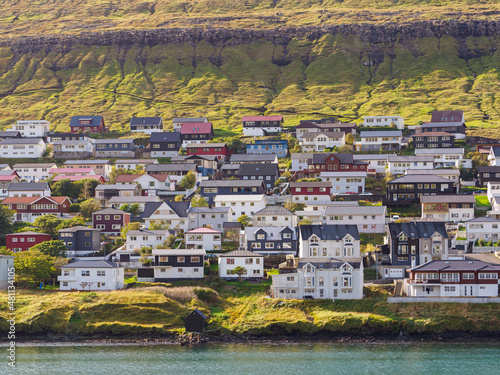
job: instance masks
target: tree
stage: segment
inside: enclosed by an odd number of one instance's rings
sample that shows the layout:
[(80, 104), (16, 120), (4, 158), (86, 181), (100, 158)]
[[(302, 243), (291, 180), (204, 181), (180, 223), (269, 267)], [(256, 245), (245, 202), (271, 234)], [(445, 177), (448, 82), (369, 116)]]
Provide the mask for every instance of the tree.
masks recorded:
[(16, 278), (21, 278), (37, 284), (48, 278), (50, 278), (55, 270), (53, 266), (53, 258), (38, 251), (23, 251), (25, 252), (20, 252), (15, 255), (14, 264), (16, 271)]
[(246, 268), (245, 268), (241, 266), (238, 266), (231, 270), (231, 274), (237, 274), (238, 276), (238, 280), (241, 284), (242, 279), (242, 275), (246, 274), (247, 272)]
[(138, 222), (129, 222), (123, 227), (122, 228), (120, 232), (123, 239), (126, 239), (126, 234), (127, 236), (128, 231), (133, 230), (139, 230), (141, 224)]
[(56, 231), (57, 232), (61, 231), (60, 230), (76, 226), (85, 226), (86, 223), (85, 220), (81, 215), (78, 215), (74, 217), (73, 218), (64, 220), (57, 226)]
[(176, 195), (174, 199), (175, 202), (182, 202), (184, 197), (184, 196), (180, 194), (181, 195)]
[(162, 244), (162, 245), (157, 246), (157, 248), (164, 249), (171, 249), (175, 247), (176, 238), (175, 235), (172, 234), (167, 237), (167, 238)]
[(203, 197), (197, 194), (192, 198), (191, 202), (191, 206), (194, 207), (207, 207), (209, 206), (207, 200)]
[(12, 233), (12, 222), (14, 214), (14, 212), (3, 205), (0, 205), (0, 246), (4, 246), (6, 243), (6, 235), (10, 233)]
[(243, 143), (240, 138), (240, 137), (235, 136), (237, 137), (229, 137), (224, 139), (225, 144), (226, 143), (228, 150), (229, 150), (234, 153), (238, 153), (243, 150)]
[(186, 149), (181, 147), (179, 150), (178, 155), (182, 156), (187, 155), (187, 153)]
[(346, 144), (349, 145), (353, 145), (353, 144), (355, 140), (355, 136), (351, 133), (347, 133), (345, 139), (346, 137)]
[(84, 218), (88, 219), (92, 217), (92, 213), (98, 211), (101, 207), (100, 203), (97, 200), (93, 199), (88, 199), (80, 204), (80, 213)]
[(142, 211), (139, 204), (138, 203), (134, 203), (130, 205), (129, 204), (125, 204), (120, 207), (120, 210), (130, 213), (134, 219), (137, 215), (138, 217)]
[(237, 220), (242, 226), (244, 228), (250, 225), (252, 221), (251, 217), (247, 216), (248, 215), (242, 214)]
[(196, 176), (193, 171), (189, 171), (181, 180), (179, 183), (179, 187), (185, 190), (191, 189), (195, 186), (196, 182)]
[(47, 241), (37, 244), (30, 248), (30, 251), (38, 251), (43, 254), (52, 257), (65, 257), (66, 255), (67, 248), (64, 242), (59, 240), (51, 240)]
[(151, 222), (148, 229), (151, 230), (169, 230), (171, 225), (162, 220), (155, 220)]
[(75, 183), (78, 187), (79, 193), (78, 198), (83, 200), (87, 200), (95, 196), (95, 188), (100, 184), (98, 180), (92, 179), (84, 179), (80, 181), (76, 181)]
[(58, 227), (64, 220), (53, 215), (45, 215), (35, 219), (34, 226), (38, 227), (41, 232), (46, 233), (51, 235), (53, 239), (57, 239), (58, 234), (57, 229)]
[(339, 147), (339, 153), (352, 153), (352, 147), (348, 145), (344, 145)]

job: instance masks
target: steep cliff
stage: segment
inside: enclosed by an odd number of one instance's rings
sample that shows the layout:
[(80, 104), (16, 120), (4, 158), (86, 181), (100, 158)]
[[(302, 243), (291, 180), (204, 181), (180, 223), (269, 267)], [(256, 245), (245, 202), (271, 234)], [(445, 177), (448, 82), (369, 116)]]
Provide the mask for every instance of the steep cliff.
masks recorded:
[(4, 38), (0, 40), (0, 125), (7, 125), (20, 118), (44, 118), (54, 123), (60, 130), (67, 129), (69, 117), (76, 114), (104, 114), (109, 125), (116, 129), (124, 128), (132, 115), (161, 115), (167, 119), (180, 116), (208, 115), (221, 130), (218, 134), (232, 134), (242, 115), (253, 113), (277, 113), (285, 115), (289, 123), (297, 123), (299, 118), (338, 115), (348, 120), (355, 120), (366, 114), (396, 113), (405, 116), (410, 124), (429, 119), (429, 113), (435, 109), (465, 109), (470, 125), (493, 128), (500, 122), (499, 106), (496, 101), (500, 64), (497, 48), (500, 32), (500, 21), (494, 19), (461, 21), (418, 21), (399, 24), (371, 24), (367, 23), (257, 29), (197, 28), (170, 28), (92, 32), (75, 35), (66, 34)]

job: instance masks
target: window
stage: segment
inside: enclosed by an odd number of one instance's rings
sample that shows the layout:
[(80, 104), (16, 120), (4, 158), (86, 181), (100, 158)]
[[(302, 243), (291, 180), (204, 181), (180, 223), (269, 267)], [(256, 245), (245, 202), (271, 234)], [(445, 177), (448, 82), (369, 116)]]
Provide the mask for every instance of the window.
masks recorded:
[(184, 268), (178, 268), (177, 271), (180, 272), (184, 272), (183, 269)]
[(474, 273), (464, 273), (463, 272), (462, 277), (464, 280), (469, 279), (474, 279)]
[(235, 260), (234, 258), (227, 258), (226, 260), (226, 264), (234, 264)]
[(191, 262), (195, 263), (199, 263), (200, 261), (200, 257), (198, 256), (191, 256)]
[(105, 275), (105, 270), (97, 270), (97, 276), (100, 277), (104, 277)]
[(496, 273), (479, 273), (479, 279), (496, 279), (498, 278), (498, 274)]
[(265, 234), (258, 234), (257, 237), (258, 240), (265, 240)]
[(400, 233), (399, 240), (402, 241), (408, 241), (408, 236), (406, 234), (402, 233), (401, 235)]
[(180, 263), (184, 263), (185, 261), (185, 257), (183, 256), (178, 256), (177, 258), (177, 262)]
[(168, 256), (159, 256), (158, 260), (159, 260), (160, 263), (163, 263), (168, 262)]
[(274, 249), (274, 242), (266, 242), (265, 244), (265, 248), (268, 249)]
[(81, 276), (85, 277), (89, 277), (90, 275), (90, 271), (88, 270), (84, 271), (83, 269), (81, 272)]

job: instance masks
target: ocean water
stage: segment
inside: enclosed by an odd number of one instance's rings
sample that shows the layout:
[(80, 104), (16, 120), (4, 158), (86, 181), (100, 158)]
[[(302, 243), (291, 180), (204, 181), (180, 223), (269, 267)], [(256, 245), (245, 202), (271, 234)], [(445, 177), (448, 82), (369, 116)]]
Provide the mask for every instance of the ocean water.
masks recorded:
[(148, 345), (85, 345), (81, 344), (39, 345), (26, 344), (17, 347), (15, 370), (9, 369), (6, 358), (0, 367), (0, 374), (83, 374), (109, 374), (145, 375), (154, 374), (177, 375), (185, 374), (250, 375), (299, 374), (303, 375), (324, 374), (343, 374), (446, 375), (475, 374), (479, 375), (500, 374), (500, 343), (345, 343), (301, 342), (302, 343), (248, 344), (211, 344), (202, 346)]

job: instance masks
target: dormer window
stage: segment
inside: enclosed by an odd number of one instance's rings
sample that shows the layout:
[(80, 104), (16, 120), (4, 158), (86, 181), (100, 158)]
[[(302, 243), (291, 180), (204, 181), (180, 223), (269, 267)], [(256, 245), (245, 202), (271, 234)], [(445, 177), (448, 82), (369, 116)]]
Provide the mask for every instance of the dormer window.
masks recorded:
[(313, 235), (310, 239), (310, 241), (311, 245), (316, 244), (314, 245), (318, 245), (319, 241), (319, 238), (318, 237)]
[(399, 240), (402, 241), (408, 241), (408, 236), (406, 234), (402, 233), (399, 236)]
[(346, 264), (342, 266), (341, 272), (344, 273), (351, 273), (352, 271), (352, 267), (350, 265)]

